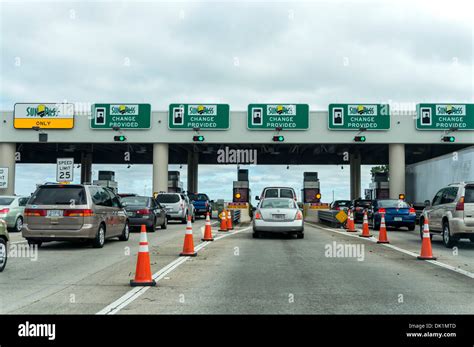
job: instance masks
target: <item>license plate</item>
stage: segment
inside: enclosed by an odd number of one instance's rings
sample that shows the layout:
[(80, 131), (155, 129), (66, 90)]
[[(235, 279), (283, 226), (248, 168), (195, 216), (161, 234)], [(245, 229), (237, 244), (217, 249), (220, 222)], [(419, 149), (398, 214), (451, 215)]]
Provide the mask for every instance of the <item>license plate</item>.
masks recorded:
[(272, 215), (273, 219), (282, 220), (286, 217), (285, 216), (284, 214), (274, 214)]
[(394, 217), (394, 221), (401, 221), (404, 219), (401, 217)]
[(50, 217), (62, 217), (63, 215), (63, 210), (48, 210), (47, 212), (47, 216)]

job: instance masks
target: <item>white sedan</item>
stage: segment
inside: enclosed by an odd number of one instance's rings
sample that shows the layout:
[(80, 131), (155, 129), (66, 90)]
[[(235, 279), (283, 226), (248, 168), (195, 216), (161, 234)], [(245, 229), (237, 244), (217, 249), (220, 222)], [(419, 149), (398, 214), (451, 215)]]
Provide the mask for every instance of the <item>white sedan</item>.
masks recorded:
[(296, 234), (298, 238), (304, 238), (304, 230), (303, 215), (301, 211), (294, 200), (289, 198), (266, 198), (261, 201), (254, 214), (253, 223), (253, 237), (257, 238), (264, 232), (279, 233)]

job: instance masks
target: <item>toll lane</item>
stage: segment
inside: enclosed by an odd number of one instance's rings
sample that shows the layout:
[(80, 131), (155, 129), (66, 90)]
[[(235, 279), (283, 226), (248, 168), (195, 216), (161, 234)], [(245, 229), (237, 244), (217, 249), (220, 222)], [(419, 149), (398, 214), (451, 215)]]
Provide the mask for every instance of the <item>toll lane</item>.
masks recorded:
[[(471, 279), (467, 277), (368, 241), (339, 234), (317, 227), (306, 224), (305, 239), (301, 240), (276, 237), (253, 240), (250, 229), (214, 243), (199, 252), (197, 257), (191, 259), (169, 274), (167, 278), (121, 310), (122, 314), (152, 313), (177, 314), (229, 314), (233, 313), (252, 314), (304, 313), (311, 314), (382, 314), (474, 313), (474, 303), (469, 299), (474, 293)], [(352, 257), (347, 252), (339, 254), (340, 247), (351, 249)]]
[[(60, 242), (45, 243), (38, 251), (36, 260), (32, 257), (25, 257), (25, 252), (21, 258), (9, 257), (7, 267), (0, 277), (0, 289), (2, 293), (0, 300), (0, 313), (34, 313), (38, 314), (59, 313), (86, 313), (93, 314), (129, 290), (129, 280), (133, 278), (135, 270), (139, 239), (139, 233), (131, 232), (129, 242), (121, 242), (115, 239), (108, 240), (102, 249), (96, 249), (76, 243)], [(182, 246), (185, 225), (175, 222), (169, 222), (167, 231), (158, 229), (153, 233), (147, 233), (151, 251), (152, 268), (159, 268), (176, 258)], [(200, 229), (204, 224), (204, 220), (197, 220), (194, 224), (195, 232), (194, 236), (196, 244), (200, 243), (201, 233)], [(26, 245), (17, 234), (13, 234), (20, 243), (10, 245), (16, 248), (19, 244)]]

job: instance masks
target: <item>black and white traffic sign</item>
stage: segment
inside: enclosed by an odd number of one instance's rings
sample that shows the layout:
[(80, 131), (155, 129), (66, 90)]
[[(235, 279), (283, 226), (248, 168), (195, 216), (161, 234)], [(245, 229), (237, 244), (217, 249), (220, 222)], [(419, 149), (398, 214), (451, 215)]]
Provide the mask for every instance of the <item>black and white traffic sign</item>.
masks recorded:
[(57, 158), (57, 179), (56, 177), (57, 182), (72, 182), (74, 179), (74, 158)]

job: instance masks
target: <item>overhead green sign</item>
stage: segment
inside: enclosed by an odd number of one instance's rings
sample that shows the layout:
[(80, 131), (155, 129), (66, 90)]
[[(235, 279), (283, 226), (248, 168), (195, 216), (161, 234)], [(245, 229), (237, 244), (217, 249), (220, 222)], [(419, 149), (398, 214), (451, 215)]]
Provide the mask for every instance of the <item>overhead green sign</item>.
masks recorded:
[(309, 105), (305, 104), (248, 104), (247, 126), (249, 130), (274, 130), (278, 129), (287, 130), (305, 130), (309, 128)]
[(362, 129), (367, 130), (386, 130), (390, 129), (390, 109), (388, 104), (329, 104), (328, 121), (328, 126), (330, 130), (350, 130), (357, 131)]
[(419, 130), (447, 130), (451, 129), (462, 130), (474, 130), (474, 104), (418, 104), (417, 109), (416, 128)]
[(151, 104), (118, 104), (96, 104), (92, 105), (92, 110), (90, 124), (91, 129), (111, 129), (115, 128), (126, 129), (149, 129), (151, 125)]
[(168, 125), (171, 130), (190, 130), (198, 128), (201, 130), (224, 130), (229, 128), (230, 108), (228, 104), (170, 104), (169, 109), (169, 120)]

